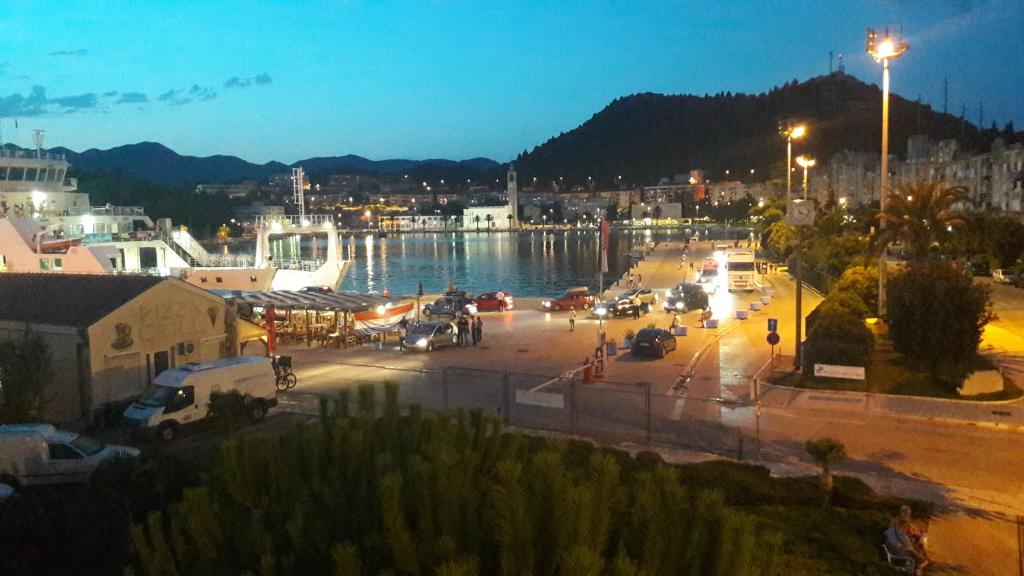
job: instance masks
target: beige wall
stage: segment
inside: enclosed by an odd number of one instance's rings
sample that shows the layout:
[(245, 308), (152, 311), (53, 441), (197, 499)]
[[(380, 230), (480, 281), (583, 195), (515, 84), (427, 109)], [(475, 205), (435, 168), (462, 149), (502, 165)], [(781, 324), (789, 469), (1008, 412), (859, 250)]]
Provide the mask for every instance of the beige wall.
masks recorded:
[(0, 256), (0, 272), (17, 272), (38, 273), (42, 272), (40, 259), (46, 260), (47, 272), (84, 273), (102, 274), (112, 271), (109, 261), (104, 260), (97, 252), (83, 246), (71, 247), (66, 254), (37, 254), (34, 246), (29, 245), (10, 219), (0, 219)]
[[(46, 420), (58, 423), (73, 421), (79, 419), (81, 415), (79, 372), (77, 356), (77, 345), (82, 341), (76, 328), (41, 325), (30, 325), (31, 334), (41, 336), (48, 346), (52, 361), (49, 381), (43, 393), (42, 413)], [(21, 340), (26, 333), (26, 325), (20, 322), (0, 321), (0, 340)], [(83, 365), (87, 353), (83, 350)]]
[[(168, 278), (93, 325), (88, 329), (93, 380), (93, 407), (139, 394), (144, 391), (153, 374), (157, 352), (168, 352), (169, 367), (191, 362), (217, 359), (231, 355), (225, 336), (225, 316), (227, 307), (223, 299), (179, 280)], [(179, 348), (179, 344), (191, 344), (192, 352)]]

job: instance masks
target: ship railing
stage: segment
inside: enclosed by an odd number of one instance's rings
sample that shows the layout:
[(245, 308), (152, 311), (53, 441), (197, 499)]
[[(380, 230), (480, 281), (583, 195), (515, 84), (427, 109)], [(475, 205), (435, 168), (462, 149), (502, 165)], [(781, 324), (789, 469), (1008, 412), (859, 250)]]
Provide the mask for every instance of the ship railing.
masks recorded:
[(65, 156), (62, 154), (44, 151), (38, 152), (35, 150), (26, 150), (5, 148), (0, 145), (0, 158), (38, 159), (42, 160), (65, 161)]
[(237, 254), (211, 254), (209, 256), (208, 266), (213, 267), (239, 267), (250, 268), (254, 266), (255, 257), (251, 255)]
[(267, 229), (284, 232), (287, 228), (311, 228), (334, 229), (334, 225), (332, 216), (328, 214), (308, 214), (302, 217), (298, 215), (256, 215), (256, 225), (257, 229)]
[(312, 272), (320, 268), (327, 260), (321, 259), (307, 260), (297, 259), (274, 259), (273, 264), (277, 269), (298, 270)]

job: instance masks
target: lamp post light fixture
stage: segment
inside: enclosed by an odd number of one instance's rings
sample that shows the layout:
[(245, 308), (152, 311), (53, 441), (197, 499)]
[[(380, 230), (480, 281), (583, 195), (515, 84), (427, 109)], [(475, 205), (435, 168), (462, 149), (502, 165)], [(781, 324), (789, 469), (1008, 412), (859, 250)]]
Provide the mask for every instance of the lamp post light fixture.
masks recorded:
[(803, 168), (803, 199), (808, 200), (808, 172), (809, 168), (814, 167), (816, 163), (815, 159), (805, 155), (801, 155), (796, 158), (796, 163)]
[[(866, 52), (877, 62), (881, 62), (883, 69), (882, 96), (882, 128), (880, 182), (879, 194), (880, 214), (885, 213), (888, 184), (888, 159), (889, 95), (890, 80), (889, 73), (889, 61), (898, 57), (909, 49), (909, 45), (901, 41), (886, 28), (881, 35), (874, 28), (868, 28), (866, 35)], [(879, 258), (879, 278), (878, 317), (883, 317), (886, 303), (886, 291), (887, 273), (886, 248), (884, 245)], [(879, 232), (885, 231), (885, 221), (883, 217), (879, 222)]]
[(786, 137), (787, 143), (787, 201), (792, 200), (792, 194), (791, 190), (792, 186), (792, 144), (793, 140), (801, 138), (805, 136), (807, 131), (806, 126), (802, 124), (793, 125), (787, 124), (780, 133)]

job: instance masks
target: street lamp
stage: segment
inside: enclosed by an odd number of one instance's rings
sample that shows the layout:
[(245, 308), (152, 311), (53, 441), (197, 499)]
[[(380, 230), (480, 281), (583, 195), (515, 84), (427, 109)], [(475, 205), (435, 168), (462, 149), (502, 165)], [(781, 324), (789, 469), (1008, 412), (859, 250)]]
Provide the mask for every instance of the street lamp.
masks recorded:
[(367, 230), (369, 231), (371, 226), (372, 216), (372, 214), (370, 210), (365, 210), (364, 215), (367, 219)]
[(806, 135), (806, 126), (802, 124), (794, 125), (787, 124), (781, 133), (787, 140), (787, 201), (792, 200), (791, 188), (792, 186), (792, 140), (799, 139)]
[(801, 155), (796, 158), (796, 163), (803, 168), (803, 199), (808, 200), (808, 172), (809, 168), (814, 167), (816, 163), (815, 159), (805, 155)]
[[(908, 49), (909, 45), (901, 41), (886, 28), (881, 36), (872, 28), (868, 28), (866, 36), (866, 52), (883, 65), (882, 106), (882, 130), (880, 180), (879, 198), (880, 204), (880, 214), (884, 214), (886, 205), (886, 193), (888, 186), (888, 139), (889, 111), (889, 60), (897, 58)], [(879, 277), (878, 317), (883, 317), (886, 303), (886, 248), (884, 245), (878, 263)], [(883, 231), (885, 227), (885, 219), (880, 217), (879, 226), (879, 232)]]

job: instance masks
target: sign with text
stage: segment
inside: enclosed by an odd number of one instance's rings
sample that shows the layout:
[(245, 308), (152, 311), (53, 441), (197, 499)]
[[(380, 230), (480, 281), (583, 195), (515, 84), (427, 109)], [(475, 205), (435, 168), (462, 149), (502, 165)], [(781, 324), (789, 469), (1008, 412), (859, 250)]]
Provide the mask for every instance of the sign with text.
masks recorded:
[(772, 318), (768, 318), (767, 323), (768, 321), (768, 332), (777, 332), (778, 324), (778, 319)]
[(825, 364), (814, 364), (814, 376), (819, 377), (836, 378), (856, 380), (865, 380), (865, 368), (856, 366), (831, 365)]

